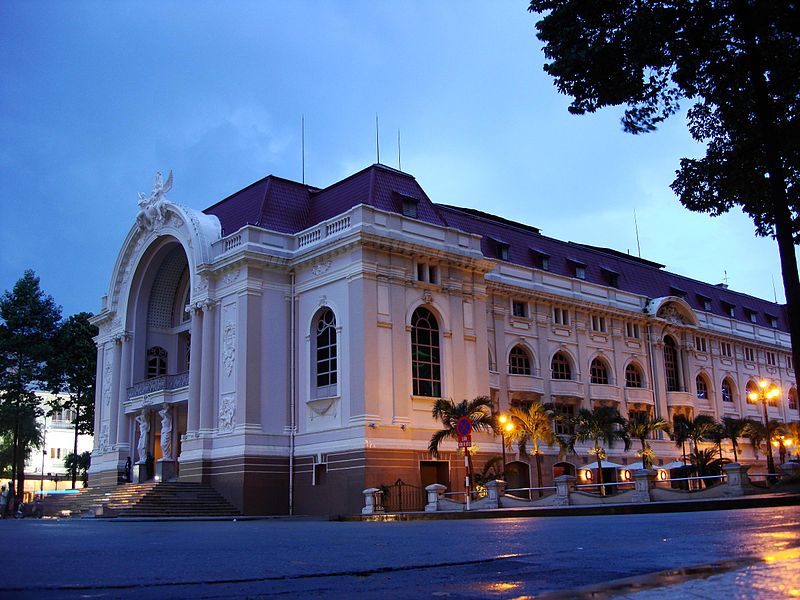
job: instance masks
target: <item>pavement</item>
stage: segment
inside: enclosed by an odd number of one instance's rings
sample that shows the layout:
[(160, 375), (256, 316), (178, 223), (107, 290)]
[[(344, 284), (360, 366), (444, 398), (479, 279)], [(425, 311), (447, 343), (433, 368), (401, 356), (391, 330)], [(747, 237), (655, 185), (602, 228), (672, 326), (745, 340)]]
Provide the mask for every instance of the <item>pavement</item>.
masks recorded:
[(6, 542), (19, 540), (0, 568), (0, 598), (270, 598), (289, 595), (318, 598), (529, 598), (783, 598), (800, 596), (800, 506), (681, 513), (395, 522), (380, 523), (271, 520), (219, 521), (24, 520), (0, 522), (0, 534)]

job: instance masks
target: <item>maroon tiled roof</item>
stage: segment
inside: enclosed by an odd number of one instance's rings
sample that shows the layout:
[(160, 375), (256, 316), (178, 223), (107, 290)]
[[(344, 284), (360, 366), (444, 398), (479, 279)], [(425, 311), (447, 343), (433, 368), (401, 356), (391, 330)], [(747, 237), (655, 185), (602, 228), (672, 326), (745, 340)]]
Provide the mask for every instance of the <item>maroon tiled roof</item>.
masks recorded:
[(548, 271), (574, 278), (576, 265), (584, 267), (586, 281), (604, 285), (615, 285), (620, 289), (651, 298), (680, 295), (696, 310), (705, 310), (704, 303), (710, 299), (712, 313), (729, 316), (729, 307), (734, 306), (735, 318), (749, 323), (753, 313), (757, 324), (770, 327), (770, 318), (777, 319), (777, 329), (788, 332), (788, 318), (785, 306), (698, 281), (663, 270), (663, 265), (613, 250), (558, 240), (542, 235), (537, 228), (476, 210), (432, 203), (413, 176), (383, 165), (372, 165), (323, 189), (272, 176), (260, 180), (205, 210), (220, 219), (224, 235), (228, 235), (249, 224), (284, 233), (296, 233), (342, 213), (360, 204), (391, 212), (402, 213), (404, 199), (416, 200), (418, 219), (435, 225), (452, 227), (482, 236), (481, 249), (485, 256), (499, 260), (505, 250), (509, 262), (538, 269), (542, 254), (548, 258)]

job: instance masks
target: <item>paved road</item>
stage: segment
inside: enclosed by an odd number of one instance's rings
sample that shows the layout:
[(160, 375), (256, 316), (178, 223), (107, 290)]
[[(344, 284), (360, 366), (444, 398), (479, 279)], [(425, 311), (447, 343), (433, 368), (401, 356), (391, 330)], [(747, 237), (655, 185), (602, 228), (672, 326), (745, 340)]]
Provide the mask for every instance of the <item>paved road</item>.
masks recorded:
[[(6, 555), (0, 568), (0, 595), (18, 598), (205, 598), (260, 597), (301, 594), (305, 597), (390, 598), (442, 597), (463, 598), (509, 598), (546, 593), (560, 597), (573, 597), (577, 590), (603, 589), (602, 597), (620, 597), (649, 586), (647, 575), (666, 570), (718, 563), (709, 570), (674, 574), (670, 583), (694, 589), (692, 577), (707, 585), (714, 577), (732, 577), (743, 597), (771, 597), (736, 580), (736, 572), (761, 569), (772, 583), (790, 590), (800, 588), (800, 507), (667, 514), (378, 523), (293, 521), (185, 522), (128, 522), (83, 520), (1, 521), (0, 532), (5, 546), (19, 549)], [(632, 577), (639, 587), (614, 586), (610, 582)]]

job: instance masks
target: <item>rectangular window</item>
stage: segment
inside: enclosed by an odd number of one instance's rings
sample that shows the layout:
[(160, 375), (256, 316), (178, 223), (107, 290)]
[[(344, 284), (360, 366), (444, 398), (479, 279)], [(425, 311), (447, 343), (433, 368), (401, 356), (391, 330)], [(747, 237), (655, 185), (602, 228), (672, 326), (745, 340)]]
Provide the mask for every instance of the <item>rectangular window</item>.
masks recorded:
[(418, 201), (415, 199), (407, 198), (403, 198), (402, 203), (402, 215), (411, 218), (417, 218), (418, 214)]
[(707, 352), (707, 340), (700, 336), (695, 336), (695, 347), (698, 352), (703, 352), (703, 353)]
[(55, 448), (50, 448), (50, 458), (53, 459), (55, 458)]
[(793, 358), (791, 355), (787, 355), (786, 358), (786, 363), (787, 369), (793, 369)]
[(594, 315), (593, 314), (591, 318), (592, 326), (592, 331), (604, 333), (606, 332), (606, 324), (605, 317)]
[(522, 301), (512, 300), (512, 314), (514, 317), (527, 318), (527, 303)]
[(543, 270), (549, 270), (549, 257), (545, 255), (541, 255), (539, 259), (539, 267)]
[(775, 328), (777, 328), (778, 324), (778, 318), (772, 315), (767, 315), (767, 317), (770, 327)]
[(744, 354), (745, 360), (751, 362), (755, 362), (755, 354), (754, 349), (745, 346), (744, 350)]
[(749, 314), (749, 320), (753, 323), (757, 323), (757, 313), (755, 312), (750, 311)]
[(574, 432), (574, 427), (571, 422), (575, 415), (575, 408), (572, 404), (555, 403), (555, 414), (554, 431), (556, 435), (572, 435)]
[(438, 271), (437, 267), (423, 262), (418, 262), (416, 270), (416, 277), (417, 281), (434, 284), (438, 283)]
[(636, 339), (640, 339), (640, 329), (638, 323), (626, 322), (626, 337)]
[(777, 365), (777, 361), (775, 353), (767, 351), (766, 354), (766, 361), (769, 366), (775, 366)]
[(563, 309), (558, 307), (553, 307), (553, 319), (554, 323), (560, 325), (569, 326), (570, 322), (569, 317), (569, 313), (567, 309)]
[(734, 305), (723, 302), (722, 305), (725, 312), (729, 317), (734, 318), (736, 317), (735, 311), (735, 307)]
[(579, 279), (585, 280), (586, 276), (586, 273), (585, 266), (580, 265), (576, 265), (575, 268), (575, 277)]
[(730, 343), (724, 342), (720, 342), (720, 354), (725, 357), (730, 358), (732, 357), (732, 349)]
[(496, 242), (496, 255), (498, 259), (506, 261), (509, 260), (509, 245), (505, 243), (501, 242)]

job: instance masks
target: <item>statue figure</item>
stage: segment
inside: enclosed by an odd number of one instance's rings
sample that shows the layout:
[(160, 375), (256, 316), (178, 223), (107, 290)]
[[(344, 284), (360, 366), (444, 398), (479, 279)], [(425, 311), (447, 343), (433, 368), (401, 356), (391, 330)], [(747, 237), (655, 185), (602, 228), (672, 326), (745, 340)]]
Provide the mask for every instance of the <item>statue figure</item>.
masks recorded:
[(135, 419), (138, 425), (139, 431), (139, 436), (137, 446), (139, 458), (137, 462), (140, 464), (145, 464), (147, 460), (147, 449), (148, 435), (150, 428), (146, 412), (144, 409)]
[(156, 173), (154, 188), (148, 196), (140, 192), (138, 194), (139, 199), (138, 204), (140, 209), (136, 218), (137, 224), (140, 229), (150, 229), (162, 224), (166, 218), (165, 194), (171, 189), (173, 180), (172, 170), (169, 175), (165, 183), (160, 172)]
[(162, 460), (172, 460), (172, 413), (170, 405), (165, 404), (159, 412), (161, 419), (161, 427), (160, 442), (162, 453)]

